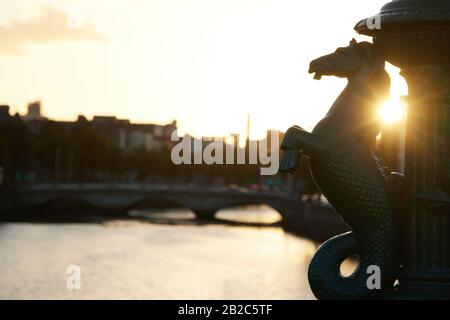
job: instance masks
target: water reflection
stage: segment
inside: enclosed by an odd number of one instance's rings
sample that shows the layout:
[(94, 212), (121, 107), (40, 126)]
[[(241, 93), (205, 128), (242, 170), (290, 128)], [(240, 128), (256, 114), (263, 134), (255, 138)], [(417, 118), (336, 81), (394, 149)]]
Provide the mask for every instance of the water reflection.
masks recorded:
[(235, 226), (262, 227), (268, 227), (279, 226), (282, 218), (280, 214), (266, 205), (257, 205), (253, 206), (247, 206), (223, 209), (218, 211), (213, 220), (197, 220), (195, 214), (191, 211), (183, 208), (173, 209), (157, 209), (135, 210), (129, 212), (128, 215), (130, 218), (144, 222), (148, 222), (160, 224), (176, 224), (181, 225), (185, 224), (189, 225), (196, 224), (194, 225), (217, 224)]
[[(2, 262), (0, 266), (0, 299), (109, 299), (113, 298), (126, 299), (313, 299), (306, 278), (308, 264), (317, 246), (311, 241), (284, 233), (280, 227), (255, 228), (251, 227), (234, 227), (218, 224), (199, 225), (191, 224), (173, 225), (149, 223), (133, 220), (117, 220), (99, 224), (54, 224), (6, 223), (0, 229), (0, 246), (2, 250)], [(221, 218), (238, 218), (245, 221), (253, 215), (257, 222), (271, 223), (279, 214), (268, 208), (248, 208), (249, 212), (237, 209), (220, 213)], [(72, 264), (80, 265), (82, 273), (82, 290), (67, 290), (66, 285), (66, 267)], [(187, 219), (186, 212), (170, 212), (164, 218)], [(259, 218), (252, 210), (261, 211)]]
[[(268, 206), (247, 206), (240, 208), (233, 208), (221, 210), (217, 212), (216, 217), (223, 220), (229, 221), (248, 222), (253, 223), (270, 224), (274, 224), (281, 221), (281, 215), (277, 212)], [(242, 211), (245, 211), (245, 214), (242, 214)]]

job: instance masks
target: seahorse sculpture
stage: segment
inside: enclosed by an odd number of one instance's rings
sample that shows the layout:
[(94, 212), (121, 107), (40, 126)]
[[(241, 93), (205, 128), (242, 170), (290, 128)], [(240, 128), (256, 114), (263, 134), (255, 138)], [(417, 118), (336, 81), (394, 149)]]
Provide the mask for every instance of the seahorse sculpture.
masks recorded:
[[(340, 216), (351, 227), (352, 231), (333, 237), (321, 245), (311, 261), (308, 272), (310, 286), (315, 296), (320, 299), (361, 299), (380, 298), (392, 292), (400, 267), (398, 190), (396, 181), (402, 181), (399, 177), (390, 173), (377, 153), (376, 139), (381, 127), (377, 113), (379, 104), (389, 96), (390, 78), (384, 68), (384, 59), (378, 56), (374, 46), (367, 42), (358, 43), (353, 39), (348, 47), (338, 48), (335, 52), (312, 61), (309, 72), (315, 74), (314, 78), (319, 79), (325, 75), (331, 75), (348, 78), (348, 84), (326, 115), (310, 133), (297, 126), (289, 128), (280, 147), (285, 151), (280, 166), (280, 172), (291, 172), (297, 170), (300, 154), (306, 155), (309, 159), (311, 171), (318, 186)], [(356, 270), (348, 277), (341, 276), (340, 266), (343, 261), (352, 255), (357, 255), (359, 260)], [(378, 271), (380, 278), (379, 287), (368, 278)]]

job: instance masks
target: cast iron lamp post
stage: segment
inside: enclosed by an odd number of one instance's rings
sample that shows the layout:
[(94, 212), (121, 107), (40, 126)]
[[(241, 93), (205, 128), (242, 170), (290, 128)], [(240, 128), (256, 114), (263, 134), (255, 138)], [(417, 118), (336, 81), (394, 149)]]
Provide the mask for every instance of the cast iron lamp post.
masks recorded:
[(448, 139), (450, 131), (450, 0), (394, 0), (384, 6), (378, 16), (381, 20), (378, 26), (372, 22), (377, 20), (370, 18), (359, 22), (355, 28), (358, 33), (372, 36), (375, 46), (387, 61), (401, 68), (401, 73), (407, 81), (409, 90), (406, 126), (405, 179), (406, 186), (405, 207), (402, 218), (403, 260), (398, 296), (402, 298), (450, 298), (450, 147)]

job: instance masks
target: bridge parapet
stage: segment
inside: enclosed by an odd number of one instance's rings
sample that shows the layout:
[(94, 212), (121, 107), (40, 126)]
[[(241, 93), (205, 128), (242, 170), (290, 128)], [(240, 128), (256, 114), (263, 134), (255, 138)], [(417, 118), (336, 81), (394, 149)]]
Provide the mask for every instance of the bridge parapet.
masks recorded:
[(284, 193), (279, 192), (257, 191), (242, 189), (210, 188), (196, 188), (178, 185), (174, 186), (131, 183), (81, 183), (79, 184), (40, 184), (24, 186), (18, 188), (0, 191), (0, 197), (4, 200), (0, 205), (0, 211), (12, 210), (17, 211), (41, 207), (54, 203), (60, 199), (71, 199), (86, 203), (98, 208), (119, 211), (124, 211), (136, 204), (151, 200), (173, 203), (192, 210), (197, 213), (214, 212), (222, 208), (250, 205), (266, 204), (276, 209), (282, 214), (286, 206), (301, 205), (301, 199), (290, 197)]

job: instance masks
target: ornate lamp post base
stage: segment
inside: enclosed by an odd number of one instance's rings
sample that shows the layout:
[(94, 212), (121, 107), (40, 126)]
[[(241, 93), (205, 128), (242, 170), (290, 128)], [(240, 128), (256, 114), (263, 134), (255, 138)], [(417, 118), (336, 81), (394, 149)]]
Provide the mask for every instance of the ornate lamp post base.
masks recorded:
[(405, 175), (406, 185), (406, 201), (402, 219), (402, 255), (403, 261), (397, 298), (450, 298), (450, 147), (448, 139), (450, 127), (450, 0), (395, 0), (383, 7), (380, 12), (381, 24), (379, 29), (373, 28), (369, 20), (363, 20), (354, 27), (359, 33), (372, 36), (375, 47), (391, 63), (400, 67), (409, 87), (408, 106), (406, 125)]

